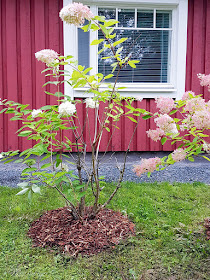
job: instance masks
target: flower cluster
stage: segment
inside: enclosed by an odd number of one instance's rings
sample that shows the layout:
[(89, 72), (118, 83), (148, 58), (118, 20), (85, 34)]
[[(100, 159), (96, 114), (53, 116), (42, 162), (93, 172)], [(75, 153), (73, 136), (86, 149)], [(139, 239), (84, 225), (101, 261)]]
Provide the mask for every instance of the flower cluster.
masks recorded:
[(204, 99), (200, 97), (195, 97), (197, 98), (193, 98), (186, 101), (186, 105), (184, 107), (184, 111), (191, 113), (191, 114), (195, 112), (196, 111), (201, 111), (205, 108), (206, 104)]
[(203, 145), (203, 150), (208, 153), (210, 153), (210, 144), (205, 142)]
[(136, 174), (136, 175), (140, 177), (143, 174), (148, 172), (152, 172), (156, 170), (161, 164), (161, 159), (157, 157), (153, 158), (145, 159), (142, 159), (139, 165), (135, 165), (133, 170)]
[(160, 98), (155, 98), (156, 106), (162, 114), (166, 114), (170, 112), (174, 107), (174, 100), (172, 98), (164, 97), (158, 97)]
[(208, 75), (202, 74), (200, 73), (197, 75), (200, 81), (200, 85), (203, 86), (207, 86), (208, 87), (208, 91), (210, 91), (210, 74)]
[(47, 66), (49, 66), (54, 62), (55, 62), (56, 59), (58, 59), (58, 53), (53, 50), (49, 49), (44, 49), (35, 53), (35, 56), (37, 60), (43, 62), (47, 64)]
[(68, 24), (73, 24), (77, 26), (84, 24), (85, 20), (85, 19), (90, 20), (95, 16), (93, 14), (87, 6), (80, 3), (72, 3), (62, 8), (59, 15), (62, 20)]
[(156, 130), (152, 130), (150, 129), (146, 132), (149, 138), (150, 137), (153, 141), (157, 141), (162, 139), (160, 138), (164, 135), (164, 131), (162, 129), (158, 128)]
[(98, 108), (99, 107), (99, 103), (95, 101), (91, 98), (87, 98), (85, 101), (86, 105), (86, 108), (93, 108), (91, 109)]
[(60, 163), (57, 168), (57, 170), (61, 170), (67, 172), (69, 171), (69, 168), (67, 164), (61, 163), (63, 164)]
[(174, 118), (172, 118), (168, 115), (166, 114), (162, 114), (164, 115), (161, 115), (154, 120), (158, 128), (159, 127), (164, 133), (165, 134), (171, 134), (170, 138), (171, 137), (173, 137), (173, 135), (178, 133), (178, 131), (175, 123), (173, 119)]
[(42, 114), (42, 110), (40, 109), (35, 110), (37, 109), (33, 109), (32, 114), (31, 112), (32, 118), (36, 118), (41, 112)]
[(191, 91), (188, 91), (184, 93), (182, 97), (182, 100), (186, 100), (185, 101), (190, 99), (191, 98), (190, 95), (194, 97), (195, 97), (195, 93)]
[(181, 148), (179, 148), (175, 150), (174, 151), (172, 154), (172, 159), (176, 162), (181, 161), (185, 159), (187, 154), (185, 150)]
[(61, 117), (62, 116), (72, 116), (76, 111), (76, 106), (70, 102), (68, 101), (64, 102), (59, 105), (58, 111)]

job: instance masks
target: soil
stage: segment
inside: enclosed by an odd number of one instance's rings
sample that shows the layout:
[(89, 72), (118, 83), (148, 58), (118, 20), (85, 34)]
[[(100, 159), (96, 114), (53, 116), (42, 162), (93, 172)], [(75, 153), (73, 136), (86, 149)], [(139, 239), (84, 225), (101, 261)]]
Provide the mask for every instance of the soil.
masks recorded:
[(135, 226), (127, 217), (122, 215), (120, 212), (116, 212), (110, 209), (104, 209), (98, 213), (94, 219), (88, 219), (91, 208), (86, 207), (85, 215), (82, 223), (78, 220), (73, 219), (67, 207), (63, 207), (55, 210), (48, 211), (42, 215), (39, 219), (33, 222), (28, 232), (28, 236), (32, 238), (34, 247), (55, 247), (59, 248), (64, 252), (66, 252), (73, 256), (77, 256), (79, 253), (83, 255), (89, 255), (96, 254), (108, 248), (112, 248), (116, 245), (120, 243), (120, 241), (131, 235), (135, 235)]

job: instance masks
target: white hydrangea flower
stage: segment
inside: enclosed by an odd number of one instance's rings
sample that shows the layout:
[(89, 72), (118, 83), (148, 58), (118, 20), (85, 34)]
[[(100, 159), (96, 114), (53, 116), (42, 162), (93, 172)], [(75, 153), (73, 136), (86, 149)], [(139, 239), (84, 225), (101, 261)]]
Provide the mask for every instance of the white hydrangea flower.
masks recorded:
[(64, 102), (59, 105), (58, 111), (61, 116), (66, 116), (70, 115), (70, 116), (74, 114), (76, 111), (76, 106), (70, 102), (68, 101)]
[(35, 53), (35, 56), (37, 60), (43, 62), (47, 64), (47, 66), (49, 66), (54, 62), (58, 62), (58, 53), (53, 50), (49, 49), (44, 49)]
[(92, 98), (88, 98), (85, 100), (86, 106), (87, 109), (88, 107), (94, 109), (94, 108), (98, 108), (99, 106), (99, 104), (96, 100), (95, 102)]
[(0, 159), (4, 158), (3, 157), (3, 156), (0, 152)]
[(32, 118), (36, 118), (41, 112), (42, 114), (42, 110), (40, 109), (35, 110), (37, 109), (33, 109), (32, 114), (31, 112)]
[(68, 172), (69, 170), (68, 165), (67, 165), (63, 163), (62, 164), (60, 163), (57, 168), (57, 170), (62, 170)]
[(85, 21), (85, 19), (90, 20), (94, 17), (94, 16), (89, 7), (80, 3), (72, 3), (62, 8), (59, 14), (60, 18), (65, 22), (68, 24), (73, 24), (77, 26), (82, 25)]
[(209, 144), (205, 142), (203, 145), (203, 148), (205, 152), (210, 153), (210, 144)]

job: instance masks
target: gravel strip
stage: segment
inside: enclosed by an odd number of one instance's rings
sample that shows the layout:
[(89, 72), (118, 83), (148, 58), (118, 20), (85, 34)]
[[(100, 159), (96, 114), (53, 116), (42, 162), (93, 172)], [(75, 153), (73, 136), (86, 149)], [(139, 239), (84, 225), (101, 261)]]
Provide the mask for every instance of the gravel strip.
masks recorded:
[[(160, 157), (166, 156), (169, 152), (130, 152), (127, 161), (126, 169), (124, 177), (124, 181), (145, 182), (162, 182), (166, 181), (171, 182), (202, 182), (210, 185), (210, 162), (209, 162), (201, 157), (196, 157), (194, 163), (186, 160), (175, 164), (168, 167), (162, 171), (156, 171), (151, 174), (149, 179), (146, 174), (141, 176), (140, 178), (136, 176), (132, 170), (134, 165), (139, 163), (142, 158), (148, 158), (157, 156)], [(109, 182), (116, 181), (119, 175), (119, 171), (116, 167), (116, 165), (122, 165), (124, 157), (123, 158), (124, 153), (120, 152), (114, 153), (116, 154), (109, 153), (104, 157), (102, 165), (100, 167), (100, 176), (105, 176), (105, 181)], [(0, 185), (5, 186), (9, 186), (15, 188), (20, 181), (21, 172), (26, 166), (12, 162), (8, 164), (4, 164), (1, 160), (0, 165)], [(88, 163), (90, 164), (91, 155), (88, 153), (86, 158)], [(72, 167), (70, 164), (66, 162), (70, 168), (75, 170), (75, 166)], [(85, 174), (83, 171), (83, 178), (85, 178)], [(42, 161), (43, 164), (48, 162)]]

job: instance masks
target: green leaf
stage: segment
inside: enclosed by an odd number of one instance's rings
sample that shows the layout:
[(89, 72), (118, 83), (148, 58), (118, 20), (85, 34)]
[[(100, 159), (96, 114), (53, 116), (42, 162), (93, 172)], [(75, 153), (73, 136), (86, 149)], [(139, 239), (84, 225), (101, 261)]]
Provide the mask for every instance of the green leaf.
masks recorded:
[(165, 138), (164, 136), (161, 140), (161, 144), (164, 145), (164, 144), (167, 140), (166, 136)]
[(126, 116), (133, 122), (138, 123), (137, 120), (136, 120), (133, 118), (129, 116)]
[(33, 184), (32, 187), (32, 189), (34, 193), (37, 193), (41, 194), (40, 189), (40, 187), (35, 184)]
[(51, 163), (48, 163), (43, 165), (42, 164), (41, 169), (43, 169), (47, 168), (51, 166)]
[(38, 169), (36, 168), (26, 168), (22, 171), (22, 175), (24, 173), (36, 171)]
[(97, 40), (93, 40), (90, 45), (97, 45), (104, 41), (104, 39), (101, 39)]
[(126, 41), (128, 38), (121, 38), (121, 39), (113, 43), (113, 47), (114, 47)]
[(152, 115), (146, 115), (142, 116), (142, 119), (146, 120), (152, 117)]
[(17, 193), (16, 195), (22, 195), (26, 193), (29, 189), (30, 188), (24, 188), (24, 189)]
[(18, 134), (18, 136), (23, 137), (29, 136), (32, 132), (33, 131), (27, 130), (25, 131), (23, 131)]
[(136, 66), (132, 61), (128, 61), (128, 63), (132, 68), (136, 68)]
[(22, 183), (18, 183), (17, 186), (23, 188), (27, 187), (28, 186), (28, 182), (20, 182)]
[(192, 157), (188, 157), (188, 160), (192, 162), (194, 162), (194, 158)]
[(104, 22), (104, 26), (107, 27), (114, 25), (117, 23), (118, 23), (118, 21), (114, 19), (110, 19), (110, 20)]
[(110, 132), (110, 129), (107, 127), (104, 128), (109, 132)]
[(174, 114), (179, 110), (173, 110), (168, 114), (170, 115)]
[(47, 105), (40, 108), (42, 110), (48, 110), (52, 108), (52, 106), (51, 105)]
[(114, 76), (113, 74), (110, 74), (104, 77), (105, 80), (110, 78)]

